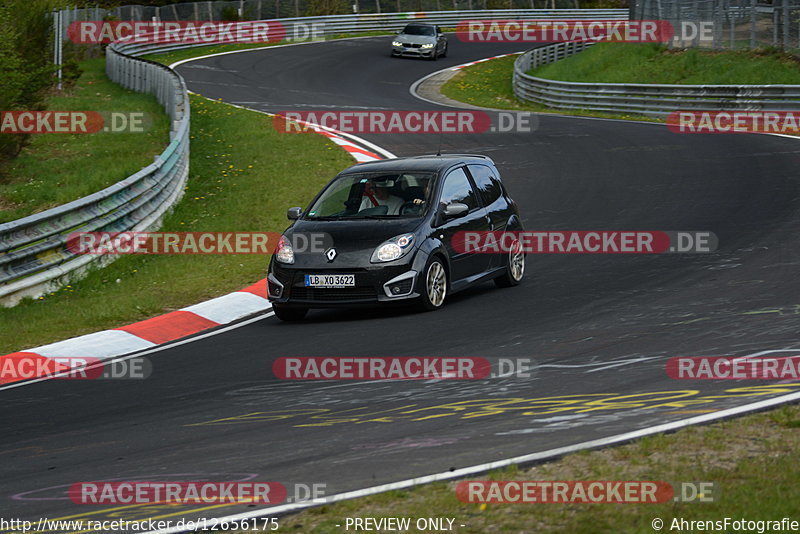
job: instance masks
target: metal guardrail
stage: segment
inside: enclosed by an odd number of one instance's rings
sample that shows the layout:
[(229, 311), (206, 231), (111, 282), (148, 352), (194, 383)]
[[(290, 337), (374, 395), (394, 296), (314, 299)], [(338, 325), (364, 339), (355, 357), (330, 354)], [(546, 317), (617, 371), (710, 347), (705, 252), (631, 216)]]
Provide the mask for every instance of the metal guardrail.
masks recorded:
[(559, 60), (588, 48), (594, 43), (560, 43), (531, 50), (518, 57), (514, 64), (513, 89), (516, 96), (521, 99), (560, 109), (579, 109), (625, 113), (633, 113), (660, 117), (679, 110), (730, 110), (757, 111), (761, 110), (792, 111), (800, 109), (800, 85), (685, 85), (565, 82), (536, 77), (528, 74), (531, 69)]
[(13, 305), (26, 296), (34, 297), (63, 285), (71, 278), (79, 276), (91, 267), (104, 265), (113, 259), (107, 256), (75, 255), (67, 247), (67, 239), (72, 232), (109, 231), (144, 231), (158, 227), (164, 215), (181, 197), (188, 174), (189, 134), (189, 108), (186, 87), (181, 77), (165, 66), (128, 56), (125, 44), (112, 44), (106, 50), (106, 71), (109, 78), (124, 87), (140, 92), (153, 94), (171, 117), (170, 144), (151, 164), (125, 179), (99, 192), (52, 209), (0, 225), (0, 304)]
[[(435, 24), (448, 28), (454, 28), (458, 23), (468, 19), (495, 20), (513, 19), (538, 20), (566, 19), (571, 20), (628, 20), (628, 9), (526, 9), (522, 10), (447, 11), (420, 13), (390, 13), (287, 18), (275, 19), (283, 25), (288, 39), (296, 35), (304, 36), (310, 27), (316, 28), (318, 36), (329, 37), (345, 34), (355, 34), (378, 31), (394, 32), (400, 30), (407, 24), (414, 21)], [(163, 52), (201, 46), (194, 43), (177, 44), (153, 43), (140, 43), (130, 46), (129, 50), (139, 55), (148, 53)]]
[[(67, 283), (93, 266), (103, 266), (114, 257), (73, 254), (66, 246), (70, 233), (97, 231), (113, 232), (150, 230), (158, 227), (164, 215), (181, 197), (188, 174), (189, 132), (189, 104), (185, 83), (179, 75), (167, 67), (136, 57), (145, 54), (201, 46), (209, 43), (142, 43), (119, 41), (106, 48), (106, 72), (110, 79), (129, 89), (155, 95), (172, 119), (169, 146), (152, 164), (123, 180), (101, 191), (53, 209), (0, 225), (0, 304), (13, 305), (25, 297), (35, 297)], [(627, 20), (629, 11), (620, 9), (574, 10), (537, 9), (532, 10), (453, 11), (422, 13), (392, 13), (279, 19), (291, 37), (297, 28), (305, 30), (314, 23), (323, 36), (381, 30), (397, 31), (411, 20), (425, 21), (445, 26), (453, 26), (466, 19), (600, 19)]]

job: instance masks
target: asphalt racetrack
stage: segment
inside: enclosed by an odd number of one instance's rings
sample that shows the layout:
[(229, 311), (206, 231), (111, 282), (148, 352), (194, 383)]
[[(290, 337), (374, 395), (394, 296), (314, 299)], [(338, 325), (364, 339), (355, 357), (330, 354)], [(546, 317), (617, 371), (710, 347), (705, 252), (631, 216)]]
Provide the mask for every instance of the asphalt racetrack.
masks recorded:
[[(743, 356), (772, 351), (788, 356), (799, 351), (800, 295), (799, 140), (768, 135), (678, 135), (663, 125), (545, 115), (530, 133), (437, 134), (370, 134), (363, 137), (401, 157), (435, 152), (440, 141), (444, 152), (485, 153), (494, 159), (530, 230), (694, 230), (715, 232), (720, 250), (709, 254), (617, 255), (530, 255), (522, 286), (498, 290), (491, 282), (451, 297), (441, 312), (417, 313), (402, 309), (312, 311), (305, 322), (286, 325), (271, 315), (249, 324), (151, 354), (153, 375), (144, 381), (49, 381), (3, 391), (0, 504), (4, 516), (27, 518), (72, 516), (129, 518), (213, 516), (253, 510), (246, 505), (201, 508), (158, 506), (87, 507), (72, 503), (65, 493), (69, 484), (93, 480), (273, 480), (287, 485), (325, 483), (328, 495), (607, 437), (796, 392), (800, 382), (672, 380), (664, 370), (668, 358), (679, 356)], [(408, 88), (418, 79), (441, 68), (520, 49), (519, 45), (451, 43), (449, 56), (436, 62), (389, 58), (387, 37), (310, 44), (217, 56), (178, 66), (192, 92), (261, 111), (310, 110), (446, 110), (413, 97)], [(271, 362), (282, 356), (475, 356), (489, 359), (528, 358), (536, 365), (532, 376), (463, 381), (286, 382), (275, 379)]]

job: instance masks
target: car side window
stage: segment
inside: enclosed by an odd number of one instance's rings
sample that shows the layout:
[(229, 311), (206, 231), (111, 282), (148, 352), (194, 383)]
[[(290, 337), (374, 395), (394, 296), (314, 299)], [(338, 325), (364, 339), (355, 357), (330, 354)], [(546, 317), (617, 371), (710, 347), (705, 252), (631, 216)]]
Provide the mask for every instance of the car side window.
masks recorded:
[(446, 205), (454, 202), (467, 204), (470, 211), (478, 207), (478, 203), (475, 193), (463, 168), (457, 168), (449, 173), (445, 178), (442, 188), (440, 199), (440, 203)]
[(485, 206), (488, 206), (497, 200), (502, 194), (502, 187), (499, 181), (490, 167), (483, 165), (468, 165), (469, 172), (472, 176), (477, 188), (479, 194)]

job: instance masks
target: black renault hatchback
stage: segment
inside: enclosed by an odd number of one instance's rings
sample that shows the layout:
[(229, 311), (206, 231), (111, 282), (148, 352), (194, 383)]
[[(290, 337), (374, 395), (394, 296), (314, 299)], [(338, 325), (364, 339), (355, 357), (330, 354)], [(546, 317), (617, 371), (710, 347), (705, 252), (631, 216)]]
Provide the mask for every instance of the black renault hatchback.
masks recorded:
[(294, 222), (283, 234), (269, 264), (268, 294), (275, 313), (281, 320), (294, 321), (302, 319), (310, 308), (341, 307), (413, 302), (427, 310), (435, 310), (443, 305), (448, 294), (491, 279), (500, 287), (516, 286), (524, 277), (525, 255), (519, 246), (506, 247), (504, 253), (474, 253), (456, 245), (456, 239), (461, 232), (523, 231), (517, 206), (507, 193), (492, 159), (477, 155), (438, 155), (385, 160), (358, 164), (340, 173), (317, 195), (305, 212), (300, 207), (290, 208), (287, 215)]

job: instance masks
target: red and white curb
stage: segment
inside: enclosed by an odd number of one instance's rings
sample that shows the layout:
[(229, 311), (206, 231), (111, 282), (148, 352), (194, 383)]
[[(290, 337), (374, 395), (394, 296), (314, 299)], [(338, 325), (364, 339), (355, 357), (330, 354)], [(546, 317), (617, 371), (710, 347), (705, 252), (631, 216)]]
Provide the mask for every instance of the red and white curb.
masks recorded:
[[(101, 331), (6, 355), (0, 357), (0, 370), (4, 368), (4, 360), (15, 360), (21, 357), (34, 361), (41, 359), (66, 358), (85, 358), (108, 359), (144, 350), (230, 323), (248, 316), (268, 311), (271, 307), (266, 294), (266, 280), (261, 280), (241, 290), (175, 311), (114, 329)], [(24, 377), (5, 376), (0, 372), (0, 384), (6, 384), (34, 377)]]
[(458, 70), (481, 63), (492, 60), (510, 56), (517, 55), (521, 54), (523, 52), (514, 52), (516, 53), (511, 53), (485, 58), (471, 62), (458, 65), (450, 68), (450, 70)]
[[(327, 137), (346, 151), (359, 163), (379, 160), (383, 158), (376, 153), (365, 149), (362, 145), (367, 144), (366, 141), (340, 131), (304, 121), (299, 120), (292, 121), (301, 124), (319, 134)], [(361, 142), (358, 144), (345, 138), (345, 136), (357, 139)], [(371, 146), (378, 148), (374, 145)]]

